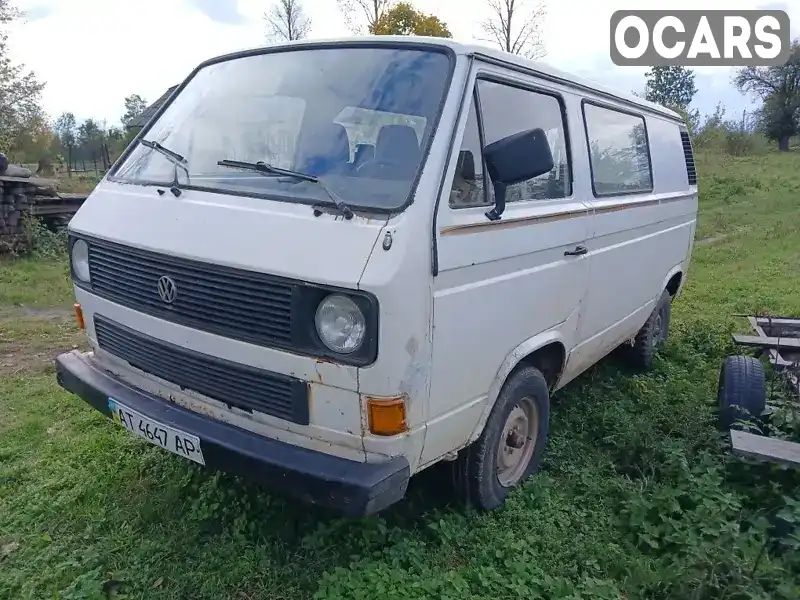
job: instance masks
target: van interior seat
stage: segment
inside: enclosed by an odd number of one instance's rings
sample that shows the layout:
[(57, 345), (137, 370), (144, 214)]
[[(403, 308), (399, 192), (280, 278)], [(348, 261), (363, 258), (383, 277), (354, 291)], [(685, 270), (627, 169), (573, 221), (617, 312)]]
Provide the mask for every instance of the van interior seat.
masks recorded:
[(480, 201), (475, 194), (480, 194), (481, 190), (477, 184), (475, 168), (475, 161), (473, 153), (468, 150), (463, 150), (459, 152), (456, 169), (451, 190), (450, 199), (451, 206), (470, 206)]
[(322, 175), (332, 172), (342, 172), (348, 168), (350, 161), (350, 151), (349, 138), (345, 127), (338, 123), (331, 122), (321, 127), (306, 143), (306, 153), (297, 169), (312, 175)]
[(405, 125), (385, 125), (379, 132), (376, 144), (374, 160), (364, 164), (358, 170), (358, 174), (363, 176), (387, 179), (402, 179), (411, 177), (419, 164), (421, 153), (416, 133), (412, 127)]
[(366, 163), (374, 160), (375, 154), (375, 146), (371, 144), (361, 143), (356, 146), (354, 160), (353, 162), (355, 169)]

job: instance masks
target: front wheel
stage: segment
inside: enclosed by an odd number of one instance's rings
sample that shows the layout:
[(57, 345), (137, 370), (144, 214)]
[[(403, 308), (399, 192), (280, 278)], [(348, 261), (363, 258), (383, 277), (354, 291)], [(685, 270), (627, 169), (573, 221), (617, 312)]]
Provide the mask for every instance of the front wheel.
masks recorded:
[(456, 464), (456, 486), (459, 498), (464, 504), (471, 504), (482, 510), (491, 510), (500, 507), (505, 501), (512, 489), (524, 482), (538, 467), (545, 447), (549, 424), (549, 392), (546, 380), (538, 368), (526, 367), (513, 374), (506, 382), (490, 414), (481, 436), (470, 447), (463, 451)]

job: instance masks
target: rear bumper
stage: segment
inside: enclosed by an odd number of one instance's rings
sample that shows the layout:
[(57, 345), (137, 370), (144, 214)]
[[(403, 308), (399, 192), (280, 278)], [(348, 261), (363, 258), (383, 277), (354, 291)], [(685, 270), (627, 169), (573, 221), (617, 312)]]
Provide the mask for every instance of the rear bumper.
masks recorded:
[(309, 503), (328, 507), (348, 516), (361, 516), (375, 513), (404, 498), (410, 474), (409, 464), (403, 456), (383, 463), (360, 463), (266, 438), (188, 410), (164, 399), (131, 387), (112, 375), (96, 367), (81, 353), (75, 351), (62, 354), (56, 358), (57, 383), (109, 417), (108, 400), (109, 396), (156, 421), (194, 435), (200, 439), (207, 468), (229, 472), (257, 481)]

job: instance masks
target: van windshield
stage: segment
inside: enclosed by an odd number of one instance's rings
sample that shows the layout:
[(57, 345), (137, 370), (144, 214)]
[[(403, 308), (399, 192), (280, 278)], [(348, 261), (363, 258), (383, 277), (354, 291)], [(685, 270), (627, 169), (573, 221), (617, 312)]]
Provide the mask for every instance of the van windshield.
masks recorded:
[[(270, 198), (283, 201), (329, 202), (329, 197), (319, 185), (289, 177), (266, 177), (254, 172), (223, 167), (217, 164), (222, 159), (261, 163), (317, 176), (350, 206), (391, 210), (406, 204), (436, 122), (452, 66), (445, 52), (375, 46), (293, 49), (231, 59), (204, 67), (198, 71), (143, 136), (186, 158), (186, 169), (178, 169), (178, 181), (193, 188)], [(111, 175), (114, 180), (145, 184), (170, 184), (176, 176), (175, 161), (139, 143)]]

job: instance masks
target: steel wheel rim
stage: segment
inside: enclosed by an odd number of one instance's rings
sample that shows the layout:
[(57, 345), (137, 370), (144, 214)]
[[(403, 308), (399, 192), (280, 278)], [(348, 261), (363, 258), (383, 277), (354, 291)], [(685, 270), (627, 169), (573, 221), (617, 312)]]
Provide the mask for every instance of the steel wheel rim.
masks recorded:
[(663, 314), (664, 310), (662, 309), (657, 312), (653, 328), (653, 344), (657, 345), (663, 340), (664, 330), (664, 319)]
[(498, 446), (496, 462), (497, 479), (502, 487), (512, 487), (520, 481), (525, 473), (535, 450), (539, 427), (539, 413), (536, 403), (530, 397), (523, 397), (509, 414), (503, 428)]

